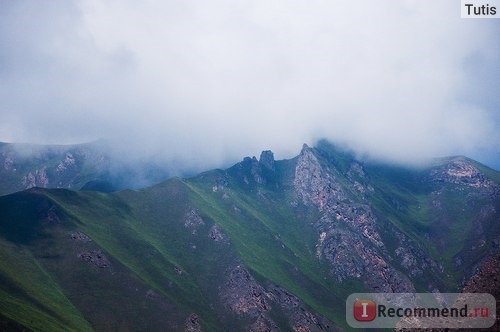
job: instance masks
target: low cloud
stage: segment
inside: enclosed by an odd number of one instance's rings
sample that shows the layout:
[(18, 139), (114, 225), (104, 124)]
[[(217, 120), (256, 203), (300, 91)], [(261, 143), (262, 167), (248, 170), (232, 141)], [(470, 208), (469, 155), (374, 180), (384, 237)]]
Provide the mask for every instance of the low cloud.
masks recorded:
[(262, 149), (272, 149), (280, 159), (295, 155), (303, 142), (311, 143), (323, 137), (347, 146), (363, 155), (403, 163), (419, 163), (433, 156), (464, 154), (500, 164), (499, 67), (500, 53), (499, 26), (495, 20), (460, 20), (460, 3), (455, 1), (286, 1), (193, 1), (50, 1), (20, 1), (3, 3), (0, 12), (0, 140), (45, 143), (75, 143), (103, 138), (111, 142), (120, 156), (140, 158), (160, 157), (176, 165), (216, 166), (237, 160), (244, 155), (257, 155)]

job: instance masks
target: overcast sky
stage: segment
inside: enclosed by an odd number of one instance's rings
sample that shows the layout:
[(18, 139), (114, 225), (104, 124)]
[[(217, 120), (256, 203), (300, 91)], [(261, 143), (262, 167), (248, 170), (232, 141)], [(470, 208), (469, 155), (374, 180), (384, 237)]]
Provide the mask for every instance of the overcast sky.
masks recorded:
[(460, 1), (385, 0), (347, 1), (252, 0), (104, 1), (2, 1), (0, 5), (0, 140), (9, 142), (74, 143), (104, 138), (113, 141), (119, 152), (125, 147), (131, 150), (125, 155), (145, 156), (155, 153), (180, 164), (187, 163), (214, 166), (238, 160), (245, 155), (257, 155), (262, 149), (272, 149), (278, 158), (290, 158), (298, 153), (303, 142), (313, 145), (316, 139), (323, 137), (350, 147), (359, 153), (395, 162), (416, 163), (434, 156), (466, 154), (500, 169), (500, 19), (460, 19)]

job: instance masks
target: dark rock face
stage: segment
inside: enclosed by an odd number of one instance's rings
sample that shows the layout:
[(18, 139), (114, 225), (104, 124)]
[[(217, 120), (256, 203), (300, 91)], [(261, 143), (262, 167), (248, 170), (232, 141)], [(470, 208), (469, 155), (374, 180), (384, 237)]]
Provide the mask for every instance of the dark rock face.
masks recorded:
[(253, 181), (257, 184), (264, 185), (269, 183), (269, 178), (275, 171), (275, 163), (273, 151), (267, 150), (262, 152), (258, 161), (256, 157), (245, 157), (241, 163), (237, 164), (239, 175), (238, 177), (242, 178), (245, 184), (249, 184)]
[(264, 151), (262, 151), (260, 156), (259, 161), (260, 165), (266, 169), (271, 171), (275, 171), (275, 164), (274, 155), (272, 151), (268, 150)]

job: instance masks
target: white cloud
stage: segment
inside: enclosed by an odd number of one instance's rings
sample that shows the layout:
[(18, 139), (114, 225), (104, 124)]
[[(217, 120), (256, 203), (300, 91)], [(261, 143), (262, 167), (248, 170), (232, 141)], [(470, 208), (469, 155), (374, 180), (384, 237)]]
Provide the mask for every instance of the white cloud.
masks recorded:
[(483, 79), (485, 73), (498, 69), (499, 58), (498, 26), (494, 20), (462, 20), (457, 1), (272, 1), (123, 1), (47, 2), (29, 1), (11, 3), (2, 8), (0, 30), (0, 140), (52, 142), (78, 142), (101, 137), (111, 139), (134, 150), (128, 154), (161, 154), (168, 159), (211, 166), (271, 147), (281, 158), (295, 155), (302, 143), (323, 137), (347, 144), (361, 153), (399, 162), (417, 162), (428, 157), (453, 153), (500, 154), (498, 97), (470, 93), (498, 86), (498, 76), (492, 80)]

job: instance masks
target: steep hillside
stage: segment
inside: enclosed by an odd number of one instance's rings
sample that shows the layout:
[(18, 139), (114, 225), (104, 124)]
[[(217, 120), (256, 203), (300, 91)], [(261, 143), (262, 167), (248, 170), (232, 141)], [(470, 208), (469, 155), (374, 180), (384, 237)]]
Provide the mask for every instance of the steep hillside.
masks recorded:
[(290, 160), (275, 161), (272, 152), (264, 150), (259, 159), (248, 158), (226, 170), (213, 170), (189, 179), (171, 179), (150, 188), (109, 193), (34, 188), (0, 198), (0, 326), (16, 331), (23, 327), (35, 330), (165, 330), (208, 331), (231, 330), (290, 330), (303, 331), (349, 329), (345, 321), (345, 299), (350, 293), (366, 291), (459, 291), (482, 263), (500, 251), (500, 195), (499, 174), (473, 161), (460, 157), (445, 159), (426, 169), (410, 169), (358, 162), (351, 154), (322, 141), (314, 149), (305, 145), (298, 156)]

